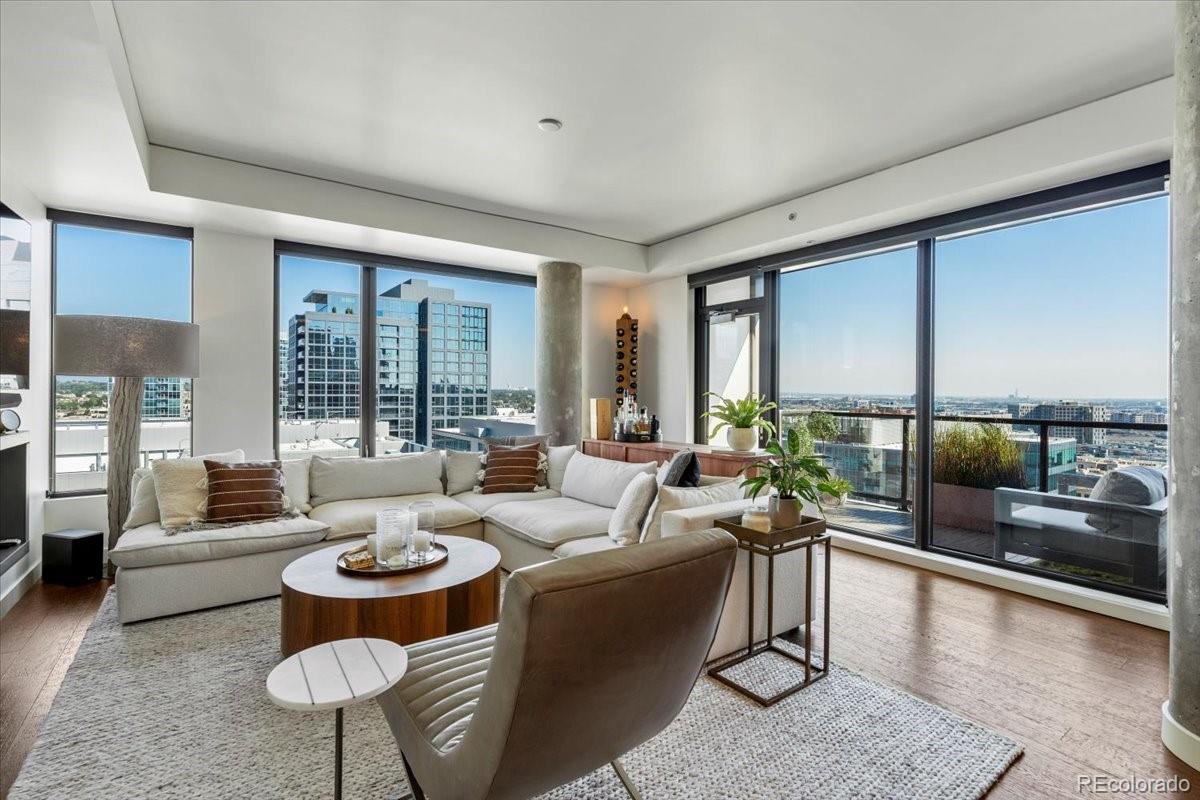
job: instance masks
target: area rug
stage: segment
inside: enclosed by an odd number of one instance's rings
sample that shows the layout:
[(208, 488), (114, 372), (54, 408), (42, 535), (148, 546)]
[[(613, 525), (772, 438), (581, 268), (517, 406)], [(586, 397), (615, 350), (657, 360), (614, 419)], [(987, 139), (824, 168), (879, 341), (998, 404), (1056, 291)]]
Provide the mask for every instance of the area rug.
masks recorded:
[[(296, 713), (275, 707), (265, 695), (265, 677), (278, 661), (279, 601), (267, 600), (123, 626), (117, 620), (114, 594), (110, 592), (83, 642), (10, 795), (12, 800), (107, 799), (270, 800), (332, 796), (333, 713)], [(936, 706), (836, 666), (827, 678), (770, 708), (762, 708), (706, 677), (699, 680), (683, 712), (667, 730), (621, 759), (646, 799), (660, 798), (899, 798), (951, 800), (982, 797), (1022, 752), (1016, 743)], [(346, 710), (345, 798), (402, 798), (409, 794), (393, 739), (377, 706), (370, 702)], [(544, 797), (626, 800), (627, 796), (612, 769), (607, 766)], [(770, 682), (776, 669), (764, 661), (761, 674), (741, 677)]]

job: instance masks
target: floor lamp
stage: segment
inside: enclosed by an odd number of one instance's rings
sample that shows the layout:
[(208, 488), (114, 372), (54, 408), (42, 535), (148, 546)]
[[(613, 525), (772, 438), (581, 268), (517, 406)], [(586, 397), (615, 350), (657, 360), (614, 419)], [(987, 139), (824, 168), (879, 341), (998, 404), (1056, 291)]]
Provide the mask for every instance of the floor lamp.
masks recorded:
[(108, 549), (115, 547), (130, 506), (132, 476), (138, 465), (144, 377), (195, 377), (198, 371), (199, 351), (199, 327), (193, 324), (144, 318), (82, 315), (58, 315), (54, 324), (54, 371), (56, 375), (113, 377), (113, 389), (109, 400), (107, 464)]

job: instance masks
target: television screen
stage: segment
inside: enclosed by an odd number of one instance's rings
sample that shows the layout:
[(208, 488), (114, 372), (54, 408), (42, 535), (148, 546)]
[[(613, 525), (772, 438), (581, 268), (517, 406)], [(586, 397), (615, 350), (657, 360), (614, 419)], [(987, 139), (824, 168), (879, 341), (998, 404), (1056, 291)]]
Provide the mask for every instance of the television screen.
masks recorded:
[(0, 204), (0, 390), (24, 389), (28, 387), (31, 292), (31, 250), (32, 228), (29, 223)]

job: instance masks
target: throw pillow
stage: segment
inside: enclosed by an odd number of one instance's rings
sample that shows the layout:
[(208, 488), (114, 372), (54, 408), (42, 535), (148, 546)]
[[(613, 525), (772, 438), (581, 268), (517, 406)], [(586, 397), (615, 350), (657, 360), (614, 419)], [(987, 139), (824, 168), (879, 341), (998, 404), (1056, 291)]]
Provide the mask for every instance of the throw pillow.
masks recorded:
[(478, 474), (482, 468), (481, 453), (477, 452), (466, 452), (446, 450), (446, 494), (451, 496), (472, 491), (476, 486)]
[(245, 452), (239, 449), (233, 451), (188, 458), (156, 460), (152, 464), (153, 483), (163, 529), (170, 531), (205, 519), (207, 500), (207, 479), (204, 461), (209, 460), (232, 463), (245, 461)]
[(306, 514), (313, 509), (310, 503), (309, 474), (311, 459), (306, 458), (283, 461), (281, 466), (284, 482), (285, 504), (291, 510)]
[(661, 525), (663, 513), (672, 511), (734, 501), (739, 499), (740, 479), (735, 478), (729, 480), (700, 487), (659, 487), (657, 497), (642, 529), (641, 542), (652, 541), (661, 538)]
[(577, 451), (577, 445), (563, 445), (549, 448), (548, 458), (549, 468), (548, 466), (547, 484), (550, 489), (561, 491), (566, 469), (571, 459)]
[(229, 464), (216, 461), (205, 460), (208, 493), (206, 520), (210, 523), (243, 523), (258, 522), (278, 518), (285, 512), (284, 501), (284, 478), (280, 462), (276, 461), (248, 462)]
[(533, 444), (525, 447), (489, 447), (483, 471), (483, 478), (478, 490), (482, 494), (517, 492), (534, 492), (538, 487), (539, 460), (543, 457), (537, 445)]
[(509, 447), (518, 447), (536, 444), (539, 450), (544, 454), (548, 453), (550, 434), (537, 434), (535, 435), (513, 435), (488, 437), (483, 440), (490, 447), (494, 445)]
[(417, 453), (393, 455), (371, 458), (325, 458), (313, 455), (310, 473), (310, 503), (315, 507), (332, 501), (396, 496), (427, 493), (442, 494), (442, 455), (438, 450)]
[(654, 475), (639, 472), (628, 484), (610, 519), (608, 530), (609, 537), (620, 546), (627, 546), (639, 542), (643, 522), (656, 496), (658, 486)]
[(155, 487), (151, 468), (140, 468), (135, 470), (131, 484), (131, 506), (128, 514), (122, 526), (122, 530), (128, 530), (158, 521), (160, 516), (155, 493)]
[[(1104, 473), (1090, 492), (1089, 499), (1138, 506), (1148, 506), (1158, 502), (1167, 496), (1168, 489), (1166, 475), (1161, 471), (1151, 467), (1137, 466), (1126, 466)], [(1116, 523), (1112, 520), (1109, 512), (1090, 513), (1085, 519), (1086, 523), (1092, 527), (1102, 531), (1112, 528)]]
[(696, 454), (690, 450), (680, 450), (669, 461), (663, 464), (658, 473), (658, 479), (659, 485), (675, 487), (696, 487), (700, 485), (700, 465)]
[(563, 496), (608, 508), (615, 508), (629, 482), (639, 473), (656, 474), (656, 462), (630, 463), (600, 458), (577, 452), (571, 458), (566, 467), (561, 490)]
[(547, 488), (549, 476), (549, 461), (547, 453), (537, 441), (520, 445), (507, 445), (493, 444), (488, 446), (488, 451), (480, 457), (480, 465), (476, 474), (477, 479), (474, 488), (475, 492), (480, 492), (483, 485), (484, 473), (491, 453), (506, 450), (520, 449), (532, 451), (538, 453), (536, 483), (536, 489), (542, 489)]

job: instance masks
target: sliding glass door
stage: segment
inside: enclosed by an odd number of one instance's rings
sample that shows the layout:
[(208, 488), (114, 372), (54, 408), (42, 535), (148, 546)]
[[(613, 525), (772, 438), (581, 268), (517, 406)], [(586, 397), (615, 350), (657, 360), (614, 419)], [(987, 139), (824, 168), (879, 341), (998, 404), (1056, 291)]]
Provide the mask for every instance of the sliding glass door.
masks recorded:
[(912, 509), (914, 476), (910, 455), (916, 367), (915, 342), (916, 250), (910, 247), (783, 272), (780, 278), (779, 397), (783, 429), (797, 429), (806, 448), (823, 457), (833, 473), (853, 486), (847, 499), (826, 509), (829, 520), (847, 528), (911, 542), (914, 537)]

